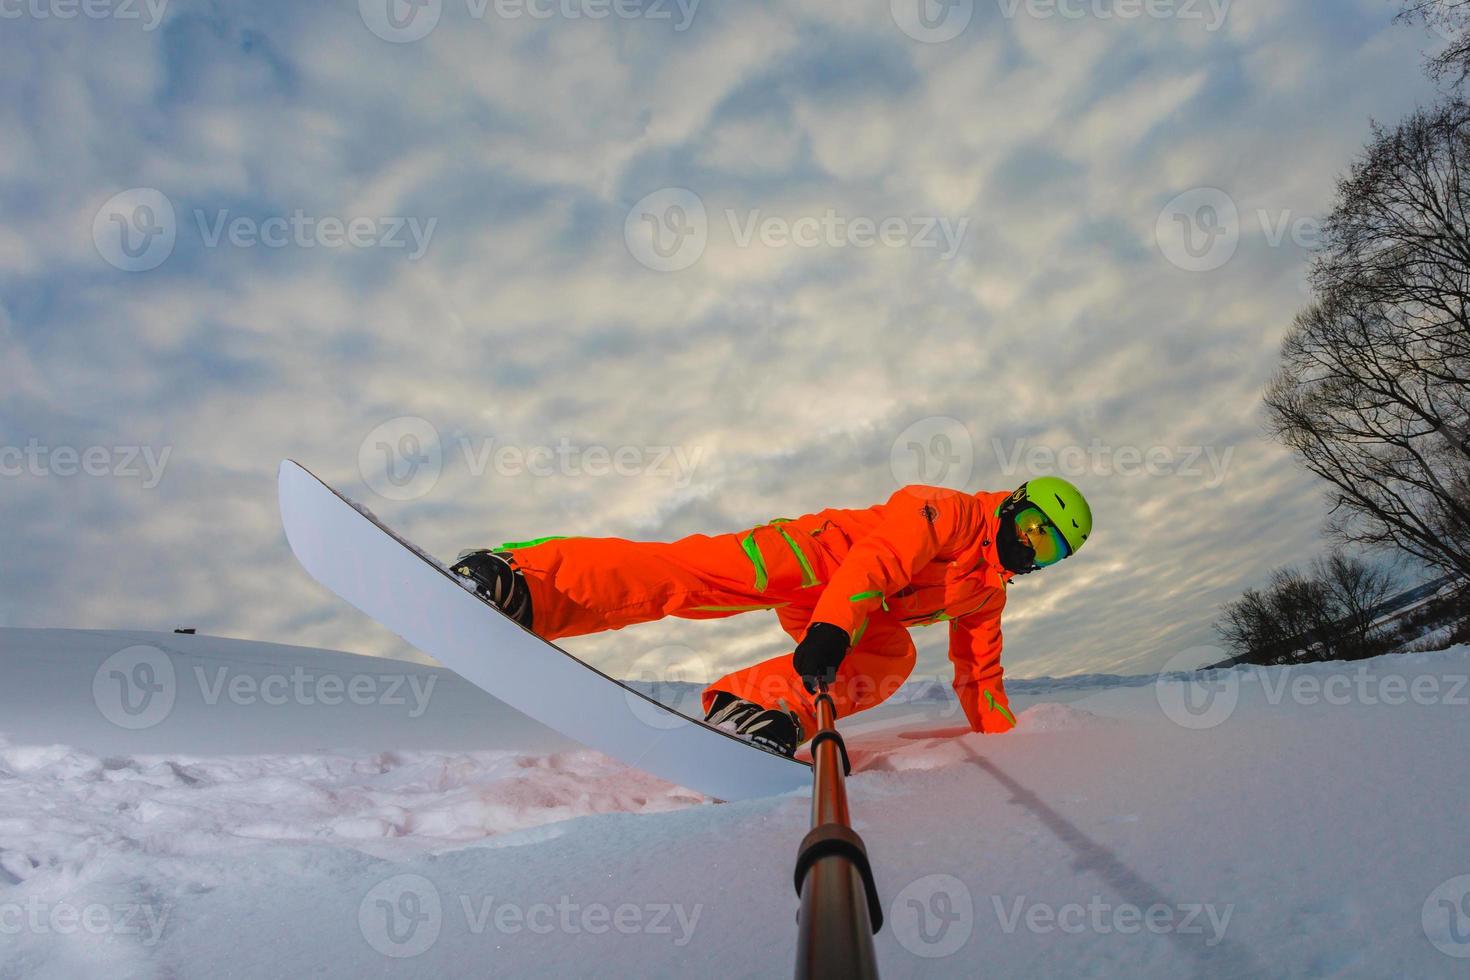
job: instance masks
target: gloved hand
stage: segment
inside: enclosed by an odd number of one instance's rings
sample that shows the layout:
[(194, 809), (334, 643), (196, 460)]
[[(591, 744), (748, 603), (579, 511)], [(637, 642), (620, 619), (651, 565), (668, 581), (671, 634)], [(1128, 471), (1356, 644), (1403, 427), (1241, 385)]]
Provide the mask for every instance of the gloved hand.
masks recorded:
[(793, 653), (793, 667), (802, 678), (803, 684), (810, 693), (817, 693), (819, 679), (830, 685), (834, 683), (836, 671), (845, 657), (850, 645), (850, 638), (847, 632), (839, 627), (829, 623), (815, 622), (810, 624), (804, 637)]

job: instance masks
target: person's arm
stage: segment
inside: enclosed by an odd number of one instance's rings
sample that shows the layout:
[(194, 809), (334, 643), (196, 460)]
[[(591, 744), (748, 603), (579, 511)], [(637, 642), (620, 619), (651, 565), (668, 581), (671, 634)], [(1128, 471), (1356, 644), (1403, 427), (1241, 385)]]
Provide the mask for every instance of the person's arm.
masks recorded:
[(983, 528), (979, 502), (973, 496), (944, 488), (913, 485), (898, 490), (884, 506), (880, 524), (856, 542), (826, 586), (815, 608), (811, 622), (832, 624), (854, 637), (874, 610), (884, 607), (886, 598), (906, 586), (919, 569), (939, 555), (966, 547)]
[(951, 621), (949, 655), (955, 670), (953, 686), (972, 730), (977, 732), (992, 733), (1007, 731), (1017, 726), (1005, 693), (1000, 658), (1003, 644), (1000, 617), (1001, 601), (994, 610), (985, 610)]

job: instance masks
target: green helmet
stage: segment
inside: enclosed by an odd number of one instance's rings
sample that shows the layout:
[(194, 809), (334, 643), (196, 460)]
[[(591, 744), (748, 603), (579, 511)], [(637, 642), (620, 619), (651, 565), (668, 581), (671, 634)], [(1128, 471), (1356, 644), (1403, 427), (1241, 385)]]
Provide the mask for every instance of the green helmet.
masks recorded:
[(997, 510), (1002, 526), (997, 543), (999, 557), (1003, 565), (1015, 574), (1022, 574), (1053, 564), (1077, 552), (1090, 535), (1092, 528), (1091, 509), (1080, 491), (1068, 481), (1055, 477), (1042, 477), (1028, 481), (1011, 494)]
[(1068, 543), (1071, 553), (1075, 554), (1088, 538), (1092, 530), (1092, 514), (1088, 502), (1076, 486), (1061, 478), (1048, 476), (1029, 480), (1020, 489), (1025, 493), (1025, 499), (1042, 511), (1061, 533)]

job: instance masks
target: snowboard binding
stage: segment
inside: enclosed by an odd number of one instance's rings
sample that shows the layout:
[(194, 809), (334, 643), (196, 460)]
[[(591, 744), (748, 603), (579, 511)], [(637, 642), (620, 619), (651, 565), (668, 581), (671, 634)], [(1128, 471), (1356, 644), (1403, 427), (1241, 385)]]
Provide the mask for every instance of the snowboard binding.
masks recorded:
[(451, 572), (472, 582), (476, 594), (499, 610), (509, 618), (528, 630), (532, 629), (532, 609), (529, 590), (521, 571), (514, 566), (508, 553), (483, 550), (464, 551), (449, 567)]
[(792, 758), (802, 739), (801, 726), (793, 712), (779, 709), (766, 709), (755, 703), (737, 697), (729, 692), (717, 691), (705, 719), (706, 723), (725, 730), (767, 751)]

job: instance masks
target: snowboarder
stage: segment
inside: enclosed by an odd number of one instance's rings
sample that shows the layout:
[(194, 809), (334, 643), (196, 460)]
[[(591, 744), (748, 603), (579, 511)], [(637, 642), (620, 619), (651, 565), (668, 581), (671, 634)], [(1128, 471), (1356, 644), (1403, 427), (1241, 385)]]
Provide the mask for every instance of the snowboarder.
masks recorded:
[(811, 696), (820, 681), (828, 683), (840, 717), (873, 707), (895, 693), (916, 663), (908, 628), (948, 622), (956, 694), (973, 731), (995, 733), (1015, 727), (1002, 682), (1000, 620), (1010, 579), (1054, 564), (1078, 551), (1093, 530), (1090, 507), (1076, 486), (1060, 478), (1042, 476), (1010, 492), (964, 492), (916, 484), (899, 489), (886, 503), (862, 510), (830, 509), (794, 519), (777, 519), (737, 534), (693, 535), (668, 543), (585, 537), (549, 537), (464, 553), (449, 567), (510, 617), (546, 640), (593, 633), (674, 616), (693, 619), (720, 618), (757, 610), (774, 610), (782, 627), (797, 644), (794, 651), (728, 674), (708, 685), (701, 697), (707, 720), (767, 749), (789, 755), (816, 730)]

